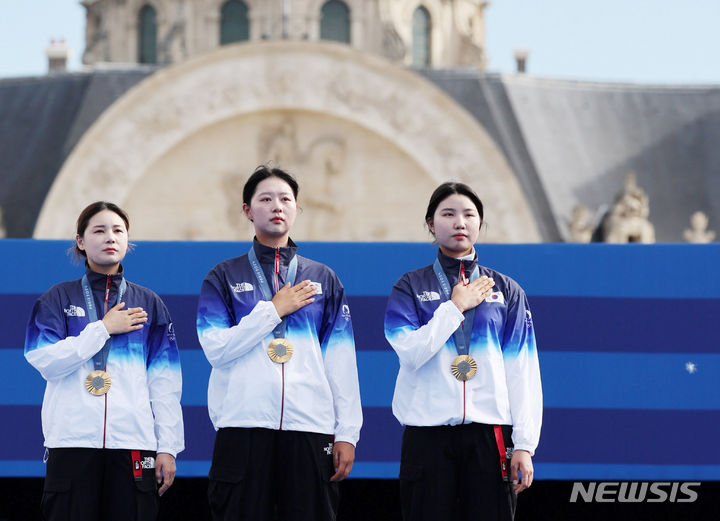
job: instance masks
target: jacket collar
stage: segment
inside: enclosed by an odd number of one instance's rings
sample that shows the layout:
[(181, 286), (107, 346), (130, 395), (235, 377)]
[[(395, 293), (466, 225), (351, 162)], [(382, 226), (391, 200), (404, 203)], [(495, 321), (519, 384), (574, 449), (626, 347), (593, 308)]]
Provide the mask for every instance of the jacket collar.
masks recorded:
[[(103, 274), (92, 271), (86, 263), (86, 269), (85, 273), (92, 288), (96, 288), (100, 287), (104, 290), (106, 287), (108, 275)], [(124, 275), (124, 270), (122, 265), (120, 265), (119, 270), (117, 274), (112, 274), (109, 276), (111, 280), (111, 288), (118, 290), (119, 287)]]
[(281, 265), (287, 265), (296, 254), (298, 247), (289, 237), (287, 247), (274, 248), (260, 244), (255, 236), (253, 239), (253, 248), (260, 264), (271, 264), (275, 262), (276, 250), (279, 250)]
[[(450, 257), (444, 254), (438, 249), (438, 259), (445, 273), (451, 275), (457, 280), (461, 263), (461, 260), (456, 258)], [(469, 279), (469, 275), (477, 265), (477, 254), (475, 251), (472, 260), (464, 260), (465, 272)]]

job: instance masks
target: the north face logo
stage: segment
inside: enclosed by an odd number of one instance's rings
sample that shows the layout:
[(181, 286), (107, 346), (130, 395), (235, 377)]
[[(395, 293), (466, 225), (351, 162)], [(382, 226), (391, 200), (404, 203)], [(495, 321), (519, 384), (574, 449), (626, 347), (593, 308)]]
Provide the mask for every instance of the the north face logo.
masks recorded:
[(86, 315), (85, 310), (81, 307), (73, 305), (68, 306), (70, 307), (64, 309), (64, 313), (69, 317), (85, 317)]
[(246, 292), (253, 291), (254, 287), (251, 283), (247, 282), (240, 282), (230, 286), (232, 291), (236, 293)]
[(416, 295), (419, 301), (422, 302), (428, 302), (438, 300), (440, 300), (440, 296), (439, 293), (432, 291), (424, 291), (423, 293), (419, 294)]

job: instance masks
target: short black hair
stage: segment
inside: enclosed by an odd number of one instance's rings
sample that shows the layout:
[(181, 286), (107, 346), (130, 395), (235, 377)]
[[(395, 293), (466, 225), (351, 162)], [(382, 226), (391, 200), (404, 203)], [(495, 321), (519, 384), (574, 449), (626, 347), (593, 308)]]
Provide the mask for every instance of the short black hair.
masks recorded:
[(484, 216), (483, 205), (480, 199), (474, 191), (466, 184), (458, 182), (446, 182), (437, 187), (431, 196), (427, 209), (425, 217), (425, 221), (428, 225), (432, 222), (436, 209), (443, 200), (454, 194), (458, 194), (466, 196), (473, 202), (476, 207), (480, 220), (480, 227), (482, 227)]
[(243, 203), (249, 205), (259, 183), (264, 180), (271, 177), (277, 177), (286, 182), (290, 186), (296, 201), (298, 196), (299, 188), (298, 183), (292, 175), (279, 168), (271, 168), (265, 165), (259, 165), (244, 185), (243, 192)]

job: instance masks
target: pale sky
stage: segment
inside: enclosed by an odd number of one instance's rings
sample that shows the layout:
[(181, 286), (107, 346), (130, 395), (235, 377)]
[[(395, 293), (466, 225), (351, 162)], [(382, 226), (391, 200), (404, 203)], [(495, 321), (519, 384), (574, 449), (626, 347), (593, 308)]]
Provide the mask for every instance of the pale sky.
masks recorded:
[[(718, 56), (720, 49), (720, 0), (538, 0), (491, 0), (486, 10), (486, 45), (490, 72), (513, 72), (515, 67), (513, 55), (515, 48), (529, 49), (528, 73), (537, 76), (606, 81), (626, 81), (646, 83), (699, 83), (720, 85), (720, 70)], [(84, 9), (77, 0), (0, 0), (0, 78), (17, 76), (44, 75), (47, 70), (46, 48), (51, 39), (65, 39), (73, 51), (70, 70), (79, 69), (84, 42)]]

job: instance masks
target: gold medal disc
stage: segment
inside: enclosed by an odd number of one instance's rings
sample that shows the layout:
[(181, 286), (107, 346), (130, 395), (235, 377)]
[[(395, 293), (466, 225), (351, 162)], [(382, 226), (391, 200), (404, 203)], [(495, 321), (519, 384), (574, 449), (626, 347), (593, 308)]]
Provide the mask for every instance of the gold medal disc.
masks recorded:
[(460, 381), (465, 381), (473, 378), (477, 371), (477, 364), (473, 357), (469, 355), (458, 355), (453, 361), (451, 365), (451, 372), (456, 379)]
[(268, 355), (273, 362), (282, 364), (290, 360), (293, 354), (292, 344), (285, 338), (277, 338), (270, 342), (268, 349)]
[(85, 386), (90, 393), (96, 396), (101, 396), (107, 393), (111, 386), (111, 379), (108, 373), (102, 370), (95, 370), (88, 375), (85, 381)]

